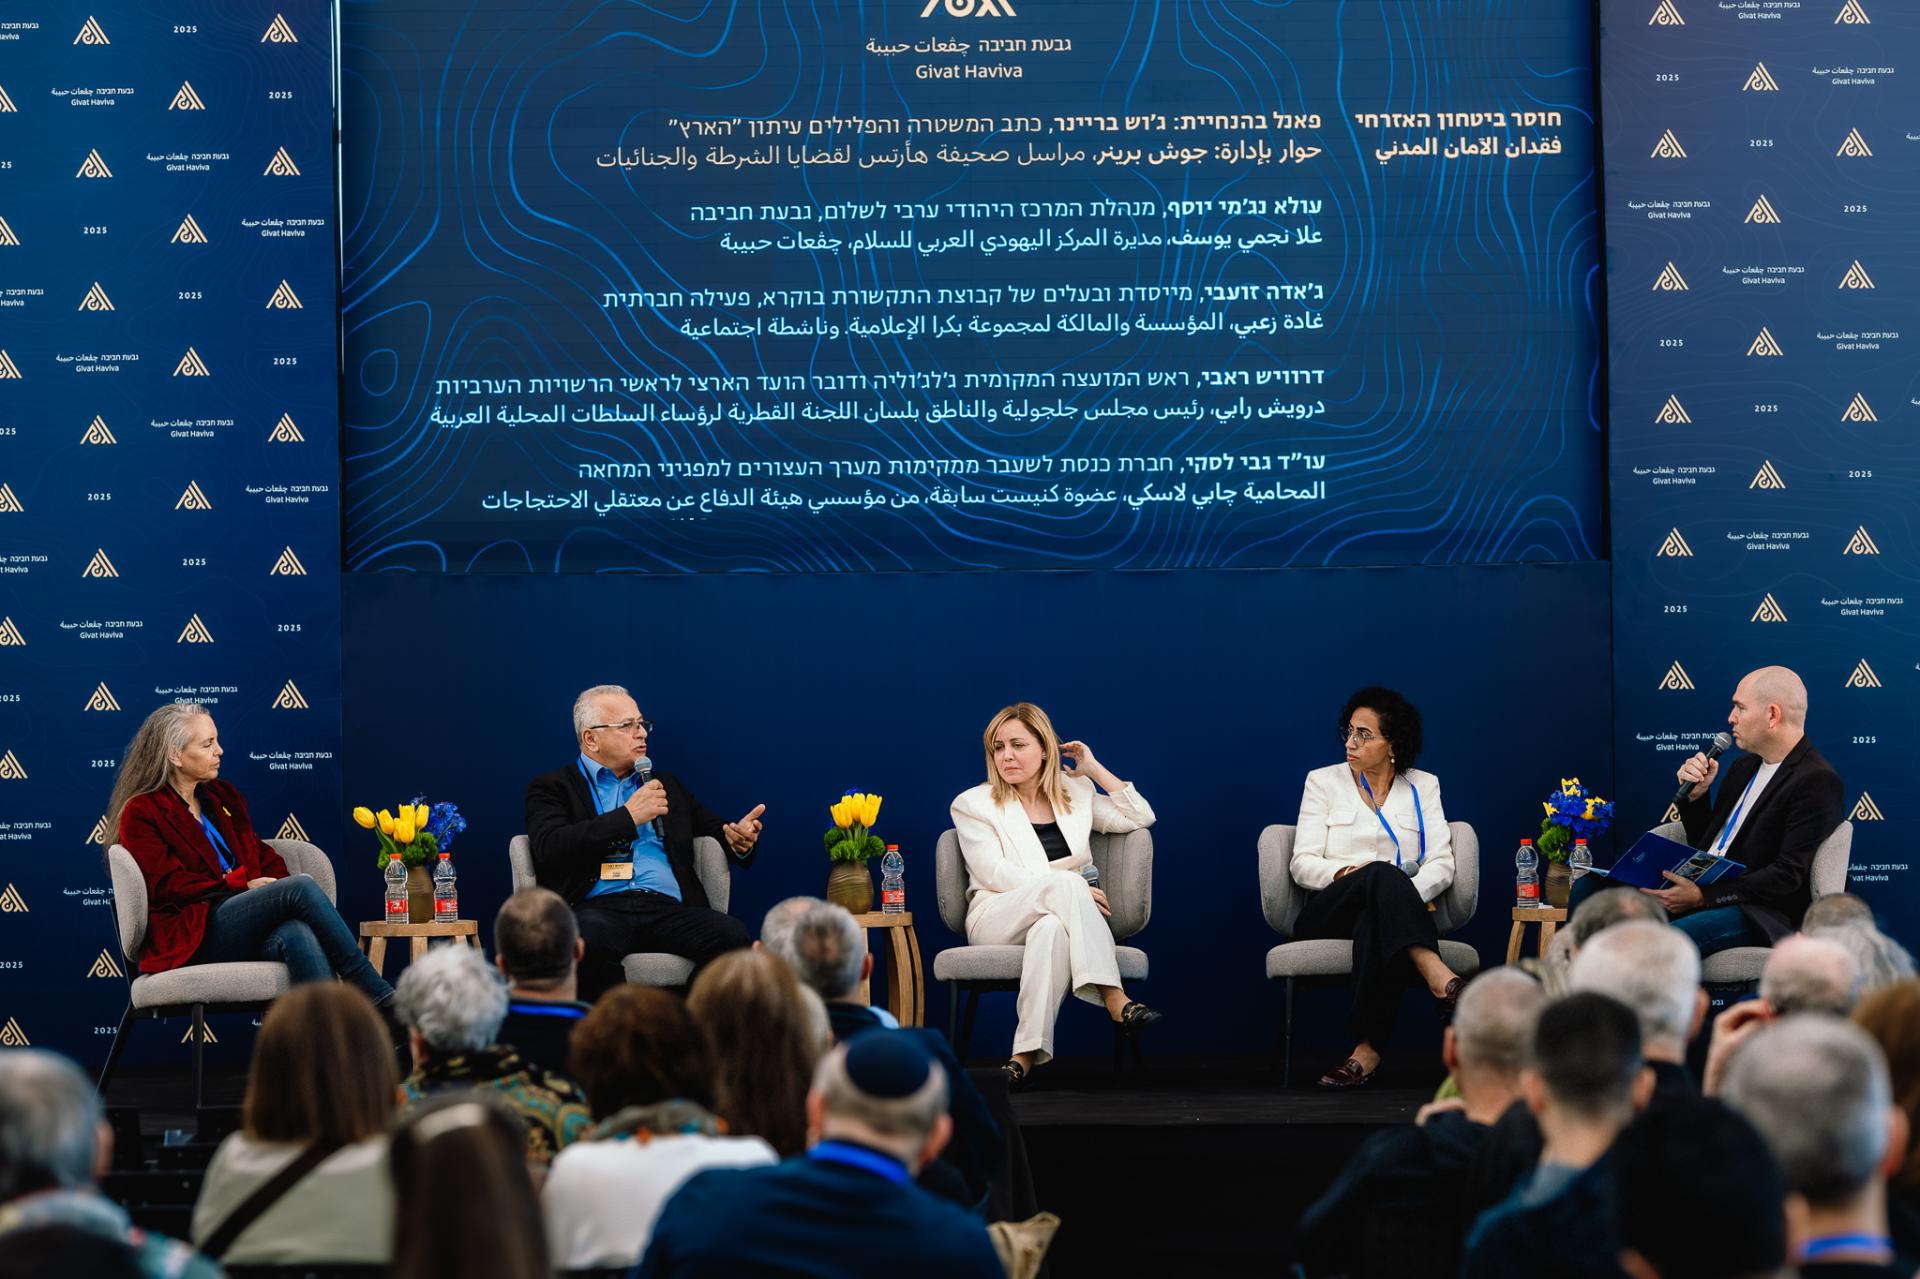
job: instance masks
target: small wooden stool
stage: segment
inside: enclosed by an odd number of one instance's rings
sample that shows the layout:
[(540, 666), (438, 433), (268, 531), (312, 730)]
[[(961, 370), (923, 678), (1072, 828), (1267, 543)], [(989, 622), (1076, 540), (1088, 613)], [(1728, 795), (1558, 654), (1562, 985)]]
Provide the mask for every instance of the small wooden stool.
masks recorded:
[(478, 950), (478, 921), (465, 919), (443, 922), (411, 923), (389, 923), (383, 920), (362, 922), (359, 927), (362, 946), (375, 970), (383, 975), (388, 939), (404, 938), (410, 941), (409, 962), (417, 961), (427, 954), (431, 938), (448, 938)]
[[(855, 923), (868, 931), (869, 952), (873, 950), (871, 932), (876, 929), (886, 930), (888, 939), (887, 962), (887, 1009), (903, 1027), (924, 1025), (925, 986), (923, 966), (911, 912), (889, 913), (874, 911), (854, 916)], [(855, 997), (862, 1005), (871, 1003), (870, 980), (862, 980)]]
[(1513, 964), (1519, 959), (1523, 944), (1525, 930), (1528, 924), (1538, 924), (1541, 930), (1536, 954), (1544, 957), (1559, 925), (1567, 920), (1568, 912), (1565, 908), (1546, 906), (1523, 908), (1515, 906), (1511, 913), (1512, 922), (1506, 953), (1506, 963)]

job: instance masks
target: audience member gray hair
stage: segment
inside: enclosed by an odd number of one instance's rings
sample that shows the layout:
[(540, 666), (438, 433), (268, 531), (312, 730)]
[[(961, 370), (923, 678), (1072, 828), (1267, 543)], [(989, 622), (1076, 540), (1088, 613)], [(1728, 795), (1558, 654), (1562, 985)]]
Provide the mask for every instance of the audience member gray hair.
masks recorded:
[(1481, 974), (1465, 985), (1451, 1022), (1462, 1071), (1480, 1070), (1515, 1076), (1526, 1063), (1535, 1028), (1547, 997), (1542, 985), (1512, 967), (1500, 967)]
[(1890, 1135), (1891, 1091), (1885, 1061), (1877, 1045), (1863, 1030), (1842, 1019), (1822, 1014), (1803, 1014), (1782, 1019), (1763, 1029), (1737, 1051), (1730, 1066), (1722, 1098), (1758, 1128), (1779, 1161), (1789, 1190), (1798, 1192), (1817, 1208), (1847, 1203), (1877, 1177)]
[[(864, 932), (846, 909), (836, 904), (815, 899), (788, 899), (803, 904), (794, 908), (783, 902), (770, 913), (762, 931), (762, 944), (788, 965), (803, 984), (830, 1002), (848, 999), (859, 984), (867, 953)], [(784, 913), (784, 927), (775, 925), (774, 912)]]
[(1594, 935), (1576, 954), (1569, 974), (1570, 990), (1606, 993), (1631, 1007), (1638, 1018), (1647, 1055), (1683, 1053), (1700, 1000), (1701, 961), (1694, 943), (1680, 930), (1649, 920), (1627, 920)]
[(33, 1049), (0, 1050), (0, 1204), (42, 1190), (87, 1188), (93, 1184), (104, 1110), (91, 1082), (71, 1061), (51, 1052)]
[[(917, 1145), (925, 1140), (948, 1111), (949, 1087), (944, 1067), (937, 1061), (931, 1061), (927, 1080), (917, 1091), (899, 1098), (880, 1098), (864, 1092), (851, 1080), (846, 1063), (849, 1046), (842, 1043), (823, 1056), (816, 1068), (811, 1087), (821, 1099), (827, 1117), (850, 1120), (893, 1142)], [(903, 1032), (873, 1032), (896, 1034)]]
[(1777, 1017), (1804, 1012), (1823, 1012), (1846, 1017), (1861, 995), (1860, 971), (1853, 956), (1843, 945), (1823, 937), (1793, 935), (1782, 939), (1772, 950), (1765, 962), (1759, 984), (1759, 997)]
[(598, 701), (604, 697), (623, 697), (631, 696), (625, 687), (614, 684), (600, 684), (583, 690), (576, 699), (572, 708), (572, 721), (576, 743), (589, 728), (595, 726), (599, 712)]
[(801, 895), (783, 899), (768, 910), (763, 918), (759, 939), (761, 946), (780, 957), (791, 965), (790, 950), (790, 937), (800, 914), (808, 907), (822, 900), (811, 896)]
[(1631, 888), (1607, 888), (1595, 893), (1572, 912), (1565, 931), (1573, 948), (1577, 950), (1598, 933), (1616, 924), (1632, 920), (1645, 920), (1664, 925), (1670, 922), (1668, 913), (1658, 900)]
[(1836, 926), (1829, 925), (1807, 930), (1807, 936), (1833, 941), (1846, 949), (1852, 956), (1860, 975), (1860, 992), (1862, 996), (1915, 977), (1915, 964), (1912, 956), (1900, 943), (1885, 934), (1869, 921)]
[(1806, 910), (1801, 923), (1801, 930), (1810, 932), (1819, 928), (1861, 923), (1877, 927), (1871, 906), (1862, 898), (1851, 893), (1841, 892), (1815, 898)]
[(508, 1009), (508, 992), (499, 974), (472, 947), (449, 945), (431, 950), (425, 957), (410, 963), (397, 984), (396, 1010), (401, 1022), (419, 1032), (432, 1054), (449, 1055), (478, 1051), (493, 1043)]

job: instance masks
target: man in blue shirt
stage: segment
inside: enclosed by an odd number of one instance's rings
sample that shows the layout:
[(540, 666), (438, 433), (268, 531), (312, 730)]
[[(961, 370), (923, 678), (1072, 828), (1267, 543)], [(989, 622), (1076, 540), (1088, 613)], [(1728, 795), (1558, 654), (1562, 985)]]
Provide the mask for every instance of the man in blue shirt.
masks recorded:
[(584, 691), (574, 703), (573, 721), (580, 752), (573, 764), (533, 779), (525, 796), (525, 821), (538, 885), (554, 890), (573, 907), (586, 952), (579, 969), (579, 994), (588, 1001), (623, 980), (622, 957), (632, 952), (662, 952), (685, 956), (698, 967), (721, 953), (750, 944), (742, 924), (711, 907), (696, 869), (693, 841), (703, 836), (719, 840), (734, 865), (750, 865), (761, 830), (762, 804), (735, 822), (726, 822), (700, 804), (674, 775), (649, 770), (646, 752), (650, 725), (624, 687), (603, 684)]

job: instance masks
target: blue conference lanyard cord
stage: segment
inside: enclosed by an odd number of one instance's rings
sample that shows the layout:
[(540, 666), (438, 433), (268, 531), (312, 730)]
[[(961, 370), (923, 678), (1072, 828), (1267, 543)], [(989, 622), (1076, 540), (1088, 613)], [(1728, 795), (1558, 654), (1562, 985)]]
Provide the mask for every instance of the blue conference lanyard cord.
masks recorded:
[(1890, 1236), (1859, 1233), (1817, 1237), (1807, 1240), (1800, 1253), (1799, 1261), (1809, 1261), (1827, 1255), (1842, 1252), (1854, 1252), (1871, 1253), (1890, 1258), (1894, 1252), (1893, 1243)]
[(1724, 855), (1729, 840), (1740, 818), (1752, 789), (1758, 777), (1758, 768), (1741, 793), (1740, 799), (1724, 827), (1714, 849), (1718, 855)]
[(210, 821), (203, 811), (199, 816), (199, 821), (215, 850), (223, 871), (231, 871), (235, 864), (230, 847), (214, 825)]
[[(1395, 868), (1402, 868), (1401, 847), (1398, 837), (1381, 812), (1379, 806), (1380, 801), (1375, 798), (1363, 771), (1360, 775), (1361, 783), (1373, 805), (1375, 816), (1395, 846)], [(1419, 836), (1419, 865), (1424, 863), (1426, 847), (1426, 836), (1423, 811), (1418, 801), (1417, 788), (1409, 781), (1416, 813)]]
[(813, 1160), (838, 1163), (867, 1171), (904, 1186), (911, 1178), (905, 1164), (894, 1158), (866, 1148), (838, 1141), (822, 1141), (808, 1152), (808, 1159)]

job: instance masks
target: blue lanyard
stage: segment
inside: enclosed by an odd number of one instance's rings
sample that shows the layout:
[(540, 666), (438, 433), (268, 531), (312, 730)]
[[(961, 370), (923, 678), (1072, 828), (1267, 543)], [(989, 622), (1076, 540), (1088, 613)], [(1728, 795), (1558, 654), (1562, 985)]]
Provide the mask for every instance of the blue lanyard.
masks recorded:
[(1750, 779), (1717, 842), (1715, 850), (1723, 854), (1730, 838), (1739, 820), (1753, 786), (1758, 778), (1758, 768)]
[[(1395, 868), (1402, 868), (1400, 841), (1380, 810), (1378, 800), (1374, 798), (1371, 788), (1364, 773), (1360, 773), (1360, 781), (1370, 800), (1374, 802), (1373, 812), (1395, 846)], [(1415, 807), (1419, 836), (1419, 865), (1424, 863), (1426, 843), (1423, 811), (1420, 806), (1416, 789), (1409, 780), (1409, 785)]]
[(1893, 1251), (1893, 1242), (1889, 1236), (1868, 1234), (1840, 1234), (1809, 1239), (1803, 1246), (1799, 1260), (1812, 1260), (1823, 1255), (1846, 1251), (1874, 1252), (1891, 1258)]
[(227, 843), (203, 812), (199, 816), (199, 822), (214, 847), (223, 871), (231, 871), (234, 865), (231, 850)]
[(866, 1148), (847, 1143), (829, 1140), (820, 1142), (808, 1152), (808, 1159), (838, 1163), (868, 1171), (900, 1185), (906, 1184), (910, 1180), (908, 1169), (897, 1159)]

